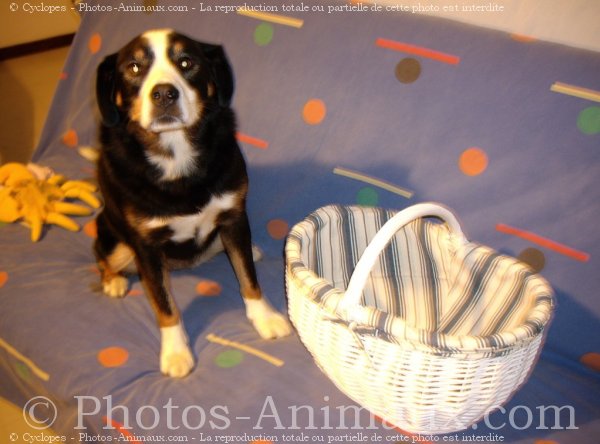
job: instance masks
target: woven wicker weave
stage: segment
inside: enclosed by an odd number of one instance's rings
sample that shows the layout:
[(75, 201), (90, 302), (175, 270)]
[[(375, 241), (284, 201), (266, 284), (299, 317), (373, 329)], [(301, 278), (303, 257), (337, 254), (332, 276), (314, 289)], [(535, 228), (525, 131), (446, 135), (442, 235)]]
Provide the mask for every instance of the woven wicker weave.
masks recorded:
[[(502, 405), (526, 379), (534, 364), (554, 306), (552, 290), (546, 282), (518, 261), (466, 240), (453, 214), (445, 208), (434, 204), (419, 204), (398, 213), (372, 208), (332, 206), (321, 208), (294, 227), (286, 243), (286, 279), (290, 317), (303, 342), (325, 374), (349, 397), (382, 419), (411, 433), (447, 433), (465, 429)], [(444, 219), (446, 225), (425, 220), (426, 215)]]

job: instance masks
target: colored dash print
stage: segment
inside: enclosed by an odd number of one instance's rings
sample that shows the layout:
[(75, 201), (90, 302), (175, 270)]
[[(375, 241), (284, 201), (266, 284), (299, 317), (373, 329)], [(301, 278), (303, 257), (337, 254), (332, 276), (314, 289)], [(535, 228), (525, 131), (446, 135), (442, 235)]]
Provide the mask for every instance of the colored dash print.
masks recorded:
[(296, 28), (300, 28), (304, 25), (304, 20), (282, 15), (251, 10), (249, 9), (240, 8), (237, 11), (238, 14), (248, 17), (260, 20), (267, 22), (284, 25)]
[(376, 39), (376, 45), (383, 48), (406, 53), (417, 56), (428, 58), (436, 61), (453, 65), (458, 65), (460, 61), (460, 57), (454, 55), (448, 54), (430, 49), (409, 44), (381, 38)]
[(333, 169), (333, 173), (342, 176), (346, 177), (366, 183), (381, 188), (409, 199), (413, 196), (413, 192), (407, 190), (379, 179), (374, 178), (370, 176), (354, 171), (345, 168), (337, 167)]
[(555, 82), (550, 89), (551, 91), (568, 95), (575, 97), (593, 101), (600, 102), (600, 91), (593, 90), (573, 85), (571, 85), (559, 82)]
[(1, 338), (0, 339), (0, 347), (6, 350), (6, 352), (23, 363), (39, 378), (44, 381), (49, 381), (50, 377), (49, 374), (40, 369), (33, 361), (22, 354), (17, 350)]
[(106, 416), (104, 416), (103, 421), (107, 427), (109, 426), (115, 429), (122, 434), (129, 443), (136, 444), (142, 444), (129, 430), (130, 428)]
[(496, 224), (496, 230), (502, 233), (516, 236), (543, 247), (581, 262), (586, 262), (590, 259), (590, 255), (554, 241), (548, 239), (533, 233), (503, 224)]
[(225, 346), (235, 348), (242, 351), (255, 356), (266, 361), (275, 366), (280, 367), (284, 365), (284, 361), (281, 360), (253, 347), (233, 341), (217, 336), (213, 334), (210, 334), (205, 337), (208, 341), (219, 344)]
[(257, 148), (262, 149), (266, 149), (269, 147), (269, 143), (267, 141), (248, 135), (243, 133), (237, 132), (236, 135), (237, 140), (242, 143), (248, 144)]

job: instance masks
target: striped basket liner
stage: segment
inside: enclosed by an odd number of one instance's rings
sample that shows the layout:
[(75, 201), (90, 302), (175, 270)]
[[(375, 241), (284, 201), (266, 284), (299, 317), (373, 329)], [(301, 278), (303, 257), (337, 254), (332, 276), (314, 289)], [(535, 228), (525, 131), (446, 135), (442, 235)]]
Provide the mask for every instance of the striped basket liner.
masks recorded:
[[(549, 322), (553, 308), (553, 293), (546, 281), (514, 258), (500, 254), (487, 247), (467, 241), (446, 225), (419, 216), (399, 229), (374, 263), (357, 305), (348, 308), (346, 291), (359, 260), (374, 237), (396, 213), (383, 209), (359, 207), (327, 206), (316, 211), (293, 228), (286, 243), (286, 280), (291, 318), (301, 338), (319, 365), (344, 392), (376, 414), (408, 431), (419, 433), (442, 433), (463, 429), (482, 417), (486, 409), (500, 406), (525, 379), (536, 357), (545, 327)], [(393, 402), (383, 394), (386, 386), (399, 396), (400, 402)], [(467, 408), (466, 398), (476, 400), (477, 408)], [(423, 407), (424, 417), (414, 418)]]

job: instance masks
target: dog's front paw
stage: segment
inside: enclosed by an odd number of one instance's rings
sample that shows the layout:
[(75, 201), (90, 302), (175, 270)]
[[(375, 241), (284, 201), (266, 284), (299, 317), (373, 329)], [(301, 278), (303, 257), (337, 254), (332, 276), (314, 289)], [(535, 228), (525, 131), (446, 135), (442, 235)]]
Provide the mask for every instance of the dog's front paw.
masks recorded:
[(194, 359), (189, 348), (186, 347), (185, 349), (177, 351), (167, 352), (161, 353), (160, 364), (160, 368), (162, 373), (168, 376), (178, 378), (182, 378), (188, 375), (191, 371), (194, 365)]
[(187, 376), (194, 366), (194, 359), (188, 344), (187, 337), (181, 323), (171, 327), (165, 327), (161, 328), (161, 344), (160, 369), (163, 374), (173, 377), (180, 378)]
[(104, 279), (102, 284), (103, 286), (103, 292), (107, 295), (112, 298), (121, 298), (125, 296), (127, 292), (128, 288), (128, 280), (126, 277), (119, 275), (115, 275), (107, 279)]
[(256, 300), (246, 300), (246, 308), (247, 316), (262, 339), (271, 339), (285, 337), (292, 333), (292, 327), (286, 318), (281, 314), (272, 308), (270, 304), (263, 298)]

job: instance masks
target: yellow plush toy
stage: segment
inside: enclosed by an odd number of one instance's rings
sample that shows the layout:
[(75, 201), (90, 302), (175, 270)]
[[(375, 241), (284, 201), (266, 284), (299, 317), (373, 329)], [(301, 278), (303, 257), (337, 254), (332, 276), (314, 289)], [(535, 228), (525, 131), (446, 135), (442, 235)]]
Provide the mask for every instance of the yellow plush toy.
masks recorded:
[(99, 208), (100, 203), (94, 194), (96, 186), (88, 182), (77, 180), (67, 180), (64, 176), (55, 174), (48, 168), (41, 167), (34, 164), (8, 163), (0, 167), (0, 222), (14, 222), (22, 220), (31, 228), (31, 239), (34, 243), (40, 238), (43, 224), (54, 224), (71, 231), (79, 231), (79, 225), (65, 215), (83, 216), (91, 214), (93, 210), (85, 206), (69, 202), (64, 199), (78, 199), (86, 203), (94, 209)]

